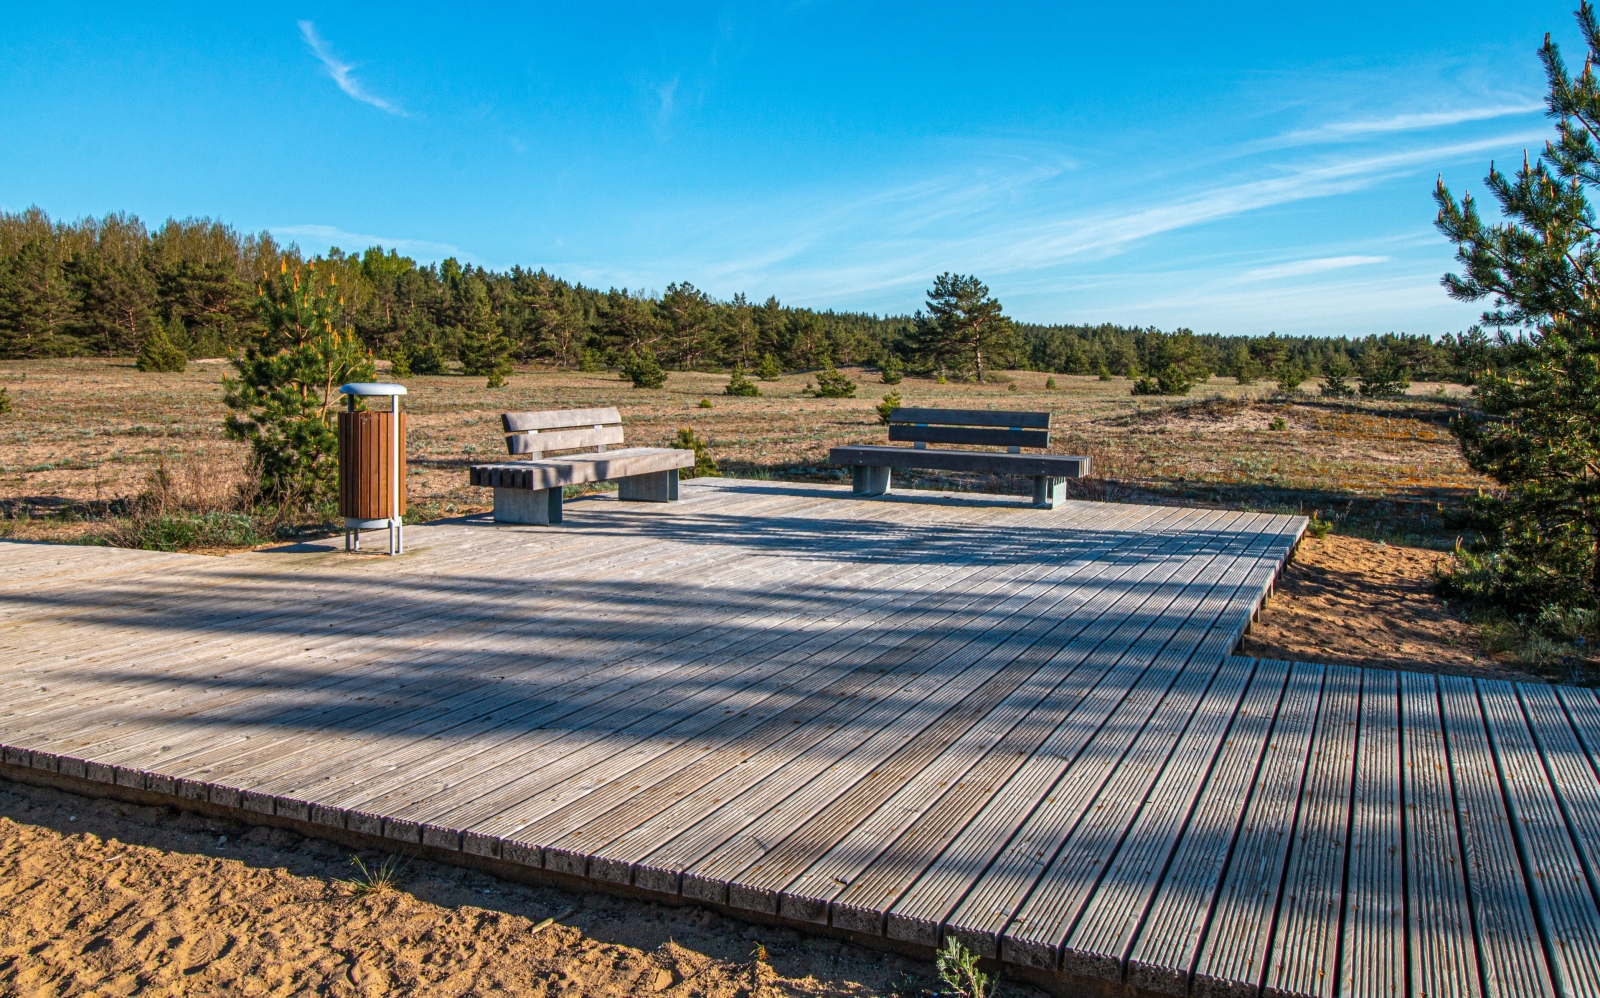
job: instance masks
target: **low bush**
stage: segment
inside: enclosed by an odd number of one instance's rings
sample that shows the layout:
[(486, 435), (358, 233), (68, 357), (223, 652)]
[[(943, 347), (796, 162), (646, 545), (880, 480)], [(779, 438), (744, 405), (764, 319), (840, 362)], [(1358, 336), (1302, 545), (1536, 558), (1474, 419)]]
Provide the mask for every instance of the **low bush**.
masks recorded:
[(1154, 378), (1147, 376), (1138, 377), (1131, 388), (1131, 394), (1145, 396), (1178, 396), (1187, 395), (1193, 386), (1193, 381), (1183, 369), (1174, 364), (1169, 364), (1156, 374)]
[(782, 369), (775, 355), (769, 352), (764, 355), (756, 372), (760, 379), (766, 381), (775, 381), (782, 375)]
[(648, 346), (630, 349), (624, 356), (620, 366), (622, 379), (631, 381), (634, 388), (651, 389), (660, 389), (666, 381), (666, 372), (662, 369), (654, 352)]
[(724, 395), (738, 397), (759, 397), (761, 393), (759, 385), (748, 377), (742, 367), (736, 365), (731, 375), (729, 384), (724, 389)]
[(892, 391), (886, 395), (881, 403), (875, 407), (881, 423), (888, 424), (892, 413), (901, 406), (902, 400), (900, 394)]
[(830, 360), (815, 376), (817, 383), (815, 389), (809, 389), (809, 393), (820, 398), (849, 398), (854, 397), (856, 385), (835, 369)]
[(719, 474), (717, 462), (710, 456), (707, 442), (696, 434), (690, 426), (678, 428), (676, 440), (669, 446), (678, 449), (693, 450), (696, 464), (691, 468), (679, 469), (679, 479), (690, 479), (698, 477), (713, 477)]

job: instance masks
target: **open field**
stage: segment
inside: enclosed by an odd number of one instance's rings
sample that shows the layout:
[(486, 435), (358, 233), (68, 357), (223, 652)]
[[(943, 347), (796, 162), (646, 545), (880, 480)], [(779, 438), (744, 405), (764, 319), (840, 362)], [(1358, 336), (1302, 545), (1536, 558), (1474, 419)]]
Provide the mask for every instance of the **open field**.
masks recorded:
[[(487, 496), (466, 484), (465, 463), (503, 456), (499, 411), (615, 404), (622, 411), (630, 444), (663, 445), (684, 425), (705, 439), (726, 472), (762, 477), (834, 477), (842, 473), (825, 465), (830, 446), (884, 440), (874, 408), (888, 391), (897, 390), (907, 405), (1050, 410), (1055, 414), (1052, 451), (1093, 455), (1097, 476), (1078, 490), (1087, 498), (1194, 501), (1252, 508), (1323, 513), (1344, 532), (1444, 547), (1454, 540), (1440, 516), (1449, 505), (1487, 483), (1466, 468), (1446, 425), (1462, 388), (1417, 384), (1406, 399), (1387, 402), (1332, 402), (1309, 396), (1273, 402), (1269, 383), (1241, 387), (1219, 377), (1183, 399), (1134, 398), (1126, 380), (1056, 375), (1057, 390), (1045, 389), (1046, 374), (1012, 371), (1010, 384), (947, 384), (911, 377), (895, 388), (881, 384), (873, 370), (846, 369), (860, 387), (854, 400), (803, 397), (804, 373), (762, 383), (763, 398), (724, 397), (725, 374), (673, 373), (661, 391), (635, 390), (612, 374), (522, 370), (502, 389), (487, 389), (477, 377), (406, 378), (410, 419), (411, 498), (423, 514), (482, 508)], [(221, 362), (197, 362), (184, 374), (143, 374), (126, 359), (0, 362), (0, 384), (8, 388), (15, 410), (0, 419), (0, 501), (9, 516), (75, 509), (87, 514), (140, 492), (158, 459), (199, 461), (206, 480), (242, 460), (243, 448), (222, 438)], [(57, 523), (13, 524), (9, 536), (80, 535), (88, 526)], [(945, 479), (912, 483), (1021, 492), (1024, 484)]]

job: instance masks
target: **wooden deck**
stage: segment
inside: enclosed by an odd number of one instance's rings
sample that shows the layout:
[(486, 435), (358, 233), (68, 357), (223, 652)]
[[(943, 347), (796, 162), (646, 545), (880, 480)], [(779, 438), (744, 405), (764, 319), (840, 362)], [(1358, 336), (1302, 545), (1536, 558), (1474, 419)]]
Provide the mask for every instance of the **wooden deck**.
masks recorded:
[(1600, 704), (1592, 691), (1247, 659), (1229, 655), (1305, 527), (1301, 517), (1077, 502), (1050, 512), (991, 497), (913, 493), (860, 502), (843, 488), (719, 480), (687, 483), (675, 506), (573, 500), (564, 527), (508, 527), (475, 520), (410, 529), (402, 558), (337, 554), (329, 543), (226, 558), (0, 543), (0, 734), (5, 766), (184, 798), (603, 882), (648, 897), (675, 895), (769, 917), (928, 947), (952, 933), (983, 954), (1073, 983), (1203, 995), (1600, 995)]

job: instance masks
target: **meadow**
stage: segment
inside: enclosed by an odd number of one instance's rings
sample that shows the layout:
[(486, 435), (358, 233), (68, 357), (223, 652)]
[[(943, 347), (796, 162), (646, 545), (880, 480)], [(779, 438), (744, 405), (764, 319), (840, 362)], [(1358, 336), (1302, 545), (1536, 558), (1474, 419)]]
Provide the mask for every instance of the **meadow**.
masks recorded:
[[(1364, 401), (1320, 399), (1313, 382), (1304, 393), (1284, 398), (1269, 381), (1243, 386), (1220, 376), (1179, 398), (1131, 396), (1127, 379), (1056, 375), (1006, 371), (994, 384), (948, 383), (909, 377), (897, 386), (883, 385), (874, 369), (845, 368), (858, 387), (854, 399), (823, 399), (804, 394), (812, 380), (803, 372), (760, 383), (761, 398), (725, 397), (726, 374), (673, 372), (661, 390), (635, 389), (612, 373), (519, 369), (504, 388), (487, 389), (481, 379), (458, 376), (407, 377), (411, 515), (419, 519), (486, 508), (489, 495), (466, 484), (466, 464), (505, 457), (498, 416), (502, 411), (614, 405), (621, 410), (629, 444), (666, 445), (686, 426), (705, 440), (725, 475), (842, 481), (846, 471), (826, 464), (831, 445), (885, 441), (876, 406), (893, 390), (905, 405), (1052, 411), (1052, 452), (1092, 455), (1096, 477), (1073, 484), (1082, 498), (1211, 504), (1320, 514), (1336, 532), (1434, 547), (1454, 544), (1447, 513), (1466, 496), (1490, 484), (1467, 468), (1446, 425), (1465, 389), (1419, 382), (1400, 400)], [(234, 509), (247, 479), (247, 448), (223, 436), (222, 361), (198, 361), (179, 374), (139, 373), (128, 360), (62, 359), (0, 362), (0, 379), (14, 407), (0, 419), (0, 532), (16, 538), (100, 540), (153, 484), (177, 507), (204, 512)], [(899, 481), (914, 486), (1023, 493), (1027, 483), (925, 476)]]

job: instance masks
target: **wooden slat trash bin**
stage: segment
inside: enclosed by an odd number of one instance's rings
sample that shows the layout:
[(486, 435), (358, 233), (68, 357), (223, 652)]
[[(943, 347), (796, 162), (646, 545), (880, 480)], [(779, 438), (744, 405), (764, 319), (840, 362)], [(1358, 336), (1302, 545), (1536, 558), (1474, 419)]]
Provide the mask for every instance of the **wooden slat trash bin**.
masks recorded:
[[(403, 551), (403, 517), (406, 510), (405, 468), (405, 416), (400, 407), (400, 397), (407, 393), (403, 385), (383, 383), (350, 383), (339, 387), (348, 402), (347, 409), (338, 413), (339, 514), (344, 518), (346, 551), (359, 550), (360, 530), (388, 529), (388, 553), (395, 556)], [(358, 411), (356, 407), (361, 398), (388, 399), (388, 411)]]

